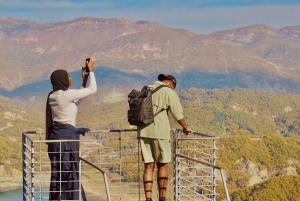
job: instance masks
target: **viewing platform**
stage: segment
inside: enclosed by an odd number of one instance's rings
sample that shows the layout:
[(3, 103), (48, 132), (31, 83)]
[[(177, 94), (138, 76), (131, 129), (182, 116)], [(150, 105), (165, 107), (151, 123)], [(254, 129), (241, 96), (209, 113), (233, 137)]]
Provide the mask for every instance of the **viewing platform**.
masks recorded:
[[(83, 187), (88, 201), (115, 201), (119, 200), (130, 201), (145, 201), (143, 182), (143, 177), (144, 165), (141, 154), (140, 146), (137, 137), (137, 133), (135, 129), (125, 129), (121, 130), (99, 130), (86, 133), (85, 136), (81, 136), (81, 140), (45, 140), (45, 133), (37, 132), (22, 132), (23, 171), (23, 201), (42, 201), (49, 200), (50, 182), (51, 168), (47, 150), (47, 143), (62, 143), (74, 141), (79, 143), (79, 155), (80, 159), (79, 168), (79, 194), (81, 198), (81, 186)], [(222, 169), (216, 165), (216, 152), (217, 150), (216, 141), (220, 138), (216, 136), (195, 132), (188, 135), (183, 134), (182, 130), (171, 130), (172, 161), (169, 165), (169, 179), (166, 200), (171, 201), (184, 201), (188, 200), (201, 201), (216, 201), (218, 194), (217, 189), (217, 183), (222, 184), (226, 196), (226, 200), (230, 200), (227, 189), (225, 180)], [(153, 193), (152, 197), (154, 201), (158, 200), (158, 192), (156, 182), (156, 173), (154, 173)]]

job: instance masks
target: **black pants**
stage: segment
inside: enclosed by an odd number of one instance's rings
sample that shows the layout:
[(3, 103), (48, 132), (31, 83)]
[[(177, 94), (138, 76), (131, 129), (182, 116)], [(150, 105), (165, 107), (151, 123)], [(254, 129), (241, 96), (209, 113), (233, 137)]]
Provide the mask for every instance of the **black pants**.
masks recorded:
[[(79, 197), (79, 153), (78, 142), (64, 142), (62, 143), (48, 143), (48, 154), (51, 161), (51, 180), (50, 187), (49, 200), (82, 200)], [(79, 140), (79, 134), (75, 132), (74, 127), (70, 125), (60, 125), (52, 124), (49, 130), (50, 140), (64, 140), (68, 139), (73, 140)], [(86, 201), (86, 197), (82, 186), (81, 190), (82, 199)]]

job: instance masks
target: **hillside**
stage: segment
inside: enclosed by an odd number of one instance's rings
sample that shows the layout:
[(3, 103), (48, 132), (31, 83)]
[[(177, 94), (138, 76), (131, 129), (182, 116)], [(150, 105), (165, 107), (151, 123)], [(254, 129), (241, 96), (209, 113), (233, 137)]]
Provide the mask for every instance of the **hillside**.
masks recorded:
[(278, 94), (259, 91), (246, 89), (241, 89), (237, 88), (221, 90), (205, 90), (193, 88), (180, 91), (179, 95), (182, 100), (185, 110), (185, 114), (190, 125), (193, 128), (203, 132), (216, 133), (223, 135), (237, 135), (244, 134), (259, 135), (272, 134), (276, 133), (285, 136), (295, 136), (299, 137), (299, 121), (300, 99), (300, 95), (282, 94)]
[(232, 201), (253, 200), (278, 200), (282, 201), (295, 200), (299, 200), (300, 195), (299, 188), (300, 184), (300, 180), (299, 175), (297, 176), (284, 176), (276, 178), (270, 179), (271, 180), (265, 182), (246, 189), (247, 190), (242, 190), (237, 192), (233, 194), (232, 199)]
[[(300, 137), (299, 119), (300, 103), (300, 95), (286, 94), (278, 94), (246, 89), (241, 89), (237, 88), (220, 90), (208, 90), (192, 88), (177, 92), (180, 98), (184, 109), (185, 118), (192, 130), (224, 136), (250, 135), (261, 136), (269, 134), (278, 134), (285, 137)], [(78, 107), (77, 124), (78, 127), (88, 127), (92, 129), (125, 128), (129, 128), (126, 117), (128, 106), (126, 96), (122, 96), (116, 92), (109, 97), (103, 97), (91, 96), (84, 99)], [(18, 136), (22, 130), (44, 130), (44, 122), (39, 120), (44, 119), (44, 112), (45, 100), (42, 107), (35, 110), (36, 106), (30, 106), (30, 104), (12, 100), (1, 96), (1, 102), (0, 109), (2, 113), (0, 117), (1, 125), (0, 135), (5, 136)], [(115, 100), (113, 103), (103, 101), (105, 98)], [(172, 120), (172, 127), (178, 127), (178, 125)]]
[[(231, 30), (219, 31), (209, 34), (225, 44), (229, 44), (233, 46), (237, 46), (245, 48), (254, 52), (260, 57), (265, 59), (271, 63), (273, 63), (279, 71), (292, 75), (295, 70), (300, 68), (300, 26), (288, 27), (284, 27), (278, 30), (271, 27), (267, 25), (261, 24), (247, 27), (243, 27)], [(298, 73), (290, 77), (293, 79), (299, 79), (299, 73)]]
[[(227, 137), (221, 137), (218, 143), (218, 159), (217, 164), (226, 170), (227, 184), (230, 194), (235, 194), (235, 193), (245, 189), (251, 189), (252, 186), (256, 184), (260, 184), (268, 181), (274, 178), (278, 178), (277, 181), (281, 181), (281, 178), (284, 179), (286, 175), (295, 176), (299, 179), (300, 167), (300, 162), (299, 151), (300, 139), (287, 138), (277, 135), (267, 135), (260, 137), (252, 137), (248, 135), (243, 136)], [(268, 189), (261, 189), (262, 193), (266, 194), (271, 191), (272, 188)], [(255, 186), (250, 196), (256, 193), (257, 188)], [(282, 190), (289, 193), (291, 189)], [(260, 197), (261, 198), (255, 200), (267, 200)], [(276, 193), (281, 191), (280, 187), (276, 192)], [(295, 187), (299, 188), (300, 187), (295, 184)], [(283, 198), (278, 200), (284, 200)]]
[[(18, 137), (18, 140), (21, 139), (21, 132), (24, 130), (30, 131), (31, 130), (40, 131), (44, 130), (44, 122), (39, 121), (45, 117), (44, 112), (33, 107), (29, 106), (25, 103), (19, 101), (15, 101), (0, 95), (0, 136), (8, 137), (12, 139)], [(17, 139), (13, 140), (14, 141)]]
[[(241, 135), (253, 135), (260, 136), (268, 134), (278, 134), (287, 137), (293, 137), (300, 138), (299, 118), (300, 108), (300, 95), (286, 94), (278, 94), (246, 89), (241, 89), (237, 88), (220, 90), (208, 90), (191, 88), (186, 90), (181, 90), (178, 94), (181, 100), (184, 110), (185, 117), (187, 122), (192, 129), (202, 132), (216, 134), (220, 136), (224, 135), (228, 136)], [(104, 103), (98, 102), (91, 107), (92, 102), (94, 98), (90, 97), (83, 100), (83, 104), (79, 106), (78, 117), (77, 119), (78, 125), (86, 125), (94, 129), (105, 127), (117, 128), (119, 126), (129, 128), (126, 117), (128, 107), (127, 100), (111, 103)], [(179, 127), (173, 120), (172, 127)], [(91, 119), (96, 119), (99, 121), (91, 121)]]
[[(204, 35), (197, 35), (185, 30), (167, 27), (154, 22), (139, 21), (135, 22), (125, 19), (114, 19), (80, 18), (65, 22), (42, 24), (10, 18), (0, 18), (0, 69), (6, 74), (0, 77), (0, 93), (4, 93), (26, 85), (40, 82), (48, 79), (50, 74), (54, 69), (63, 68), (70, 72), (77, 71), (84, 63), (84, 59), (88, 56), (92, 56), (95, 61), (95, 66), (100, 69), (106, 68), (118, 71), (120, 75), (124, 73), (148, 76), (162, 72), (174, 74), (182, 80), (182, 88), (194, 87), (211, 89), (220, 87), (224, 88), (243, 87), (273, 92), (288, 93), (300, 93), (299, 76), (300, 68), (298, 59), (299, 51), (299, 40), (297, 27), (292, 28), (288, 27), (277, 30), (266, 25), (258, 26), (242, 27), (236, 30), (231, 30)], [(111, 80), (105, 84), (114, 86), (114, 82)], [(133, 80), (127, 79), (128, 84)]]
[[(178, 93), (184, 108), (185, 117), (190, 127), (194, 130), (219, 135), (217, 157), (218, 155), (217, 165), (221, 166), (226, 172), (227, 183), (230, 194), (234, 195), (256, 184), (261, 184), (273, 178), (284, 179), (286, 175), (299, 175), (300, 169), (299, 111), (300, 107), (300, 95), (288, 94), (278, 94), (238, 88), (219, 90), (208, 90), (192, 88), (186, 90), (182, 90)], [(0, 147), (0, 169), (4, 165), (6, 169), (0, 177), (11, 176), (18, 178), (15, 174), (16, 170), (21, 168), (21, 156), (20, 135), (22, 130), (43, 130), (44, 126), (43, 120), (45, 112), (24, 105), (24, 103), (1, 97), (1, 107), (2, 115), (0, 137), (3, 143)], [(109, 103), (99, 102), (92, 97), (84, 98), (78, 109), (77, 127), (88, 127), (93, 130), (104, 129), (130, 128), (127, 122), (126, 113), (128, 106), (126, 100)], [(178, 124), (172, 121), (172, 128), (179, 128)], [(3, 125), (13, 125), (7, 128)], [(223, 192), (222, 188), (217, 192)], [(242, 194), (247, 195), (247, 192)]]

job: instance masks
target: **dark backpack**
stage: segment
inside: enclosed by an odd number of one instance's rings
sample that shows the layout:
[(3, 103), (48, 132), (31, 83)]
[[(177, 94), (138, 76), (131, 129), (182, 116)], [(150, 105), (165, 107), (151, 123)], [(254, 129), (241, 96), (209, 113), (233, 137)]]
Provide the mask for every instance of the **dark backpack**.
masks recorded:
[(151, 90), (148, 86), (144, 86), (142, 90), (140, 91), (134, 89), (129, 93), (128, 97), (129, 109), (127, 115), (129, 124), (132, 125), (141, 126), (145, 126), (149, 125), (154, 122), (154, 117), (165, 109), (162, 109), (155, 114), (153, 113), (152, 96), (154, 93), (163, 87), (168, 87), (165, 85), (161, 85), (156, 88), (157, 89)]

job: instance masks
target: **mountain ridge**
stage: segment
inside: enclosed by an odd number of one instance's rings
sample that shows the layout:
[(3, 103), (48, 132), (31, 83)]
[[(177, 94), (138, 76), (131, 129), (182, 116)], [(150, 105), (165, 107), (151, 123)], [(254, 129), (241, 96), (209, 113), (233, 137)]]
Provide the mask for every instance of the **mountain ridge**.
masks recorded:
[[(125, 73), (136, 73), (142, 75), (165, 73), (178, 75), (196, 72), (206, 74), (219, 82), (227, 76), (240, 73), (250, 75), (251, 79), (245, 81), (250, 83), (246, 86), (251, 88), (251, 85), (270, 85), (273, 91), (289, 93), (299, 93), (298, 87), (295, 91), (294, 86), (298, 86), (300, 70), (298, 55), (300, 48), (297, 44), (291, 44), (291, 37), (298, 41), (299, 27), (287, 27), (280, 29), (275, 29), (266, 25), (244, 27), (238, 28), (240, 32), (246, 35), (256, 32), (277, 33), (284, 38), (275, 38), (263, 33), (259, 43), (245, 47), (240, 44), (233, 44), (222, 35), (222, 31), (218, 32), (218, 38), (215, 33), (204, 35), (196, 35), (189, 31), (165, 26), (155, 22), (139, 21), (135, 22), (125, 19), (108, 19), (85, 17), (64, 22), (41, 24), (24, 20), (20, 20), (12, 18), (0, 18), (0, 70), (6, 73), (0, 76), (0, 91), (10, 91), (25, 85), (49, 79), (51, 73), (54, 69), (63, 68), (70, 72), (74, 72), (81, 68), (86, 57), (91, 56), (95, 61), (95, 67), (100, 68), (104, 67), (117, 70)], [(291, 84), (280, 83), (281, 78), (290, 80)], [(255, 78), (261, 74), (265, 75), (263, 82)], [(283, 90), (277, 90), (273, 85), (280, 86)], [(284, 52), (291, 51), (290, 55)]]

